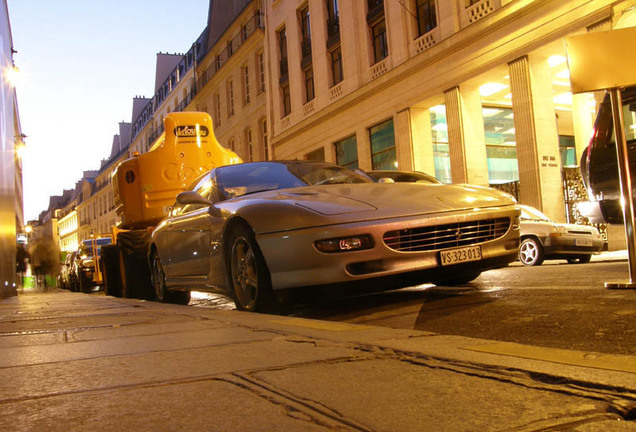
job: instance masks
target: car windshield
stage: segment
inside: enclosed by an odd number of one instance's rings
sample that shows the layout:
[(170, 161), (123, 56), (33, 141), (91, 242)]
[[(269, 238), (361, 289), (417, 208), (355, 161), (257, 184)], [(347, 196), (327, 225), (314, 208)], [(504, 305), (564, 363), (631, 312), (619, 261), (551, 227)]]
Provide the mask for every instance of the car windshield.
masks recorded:
[(216, 169), (216, 183), (223, 198), (227, 199), (253, 193), (264, 191), (325, 184), (362, 183), (370, 183), (370, 180), (347, 169), (333, 164), (318, 162), (291, 162), (260, 162), (225, 166)]
[(441, 182), (434, 177), (424, 173), (416, 172), (392, 171), (370, 171), (366, 173), (366, 174), (376, 181), (377, 181), (383, 178), (389, 178), (396, 182), (424, 183), (429, 184), (440, 184)]
[(532, 207), (526, 206), (521, 206), (521, 214), (520, 218), (523, 220), (546, 221), (551, 221), (548, 217), (537, 209)]

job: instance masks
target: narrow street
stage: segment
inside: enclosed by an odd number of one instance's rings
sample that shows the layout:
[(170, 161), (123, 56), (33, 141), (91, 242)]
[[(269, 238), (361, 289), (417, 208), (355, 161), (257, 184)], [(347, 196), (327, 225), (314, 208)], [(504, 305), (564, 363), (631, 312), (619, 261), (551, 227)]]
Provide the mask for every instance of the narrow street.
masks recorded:
[[(628, 278), (628, 262), (622, 261), (571, 265), (561, 261), (549, 261), (538, 267), (524, 267), (516, 264), (506, 268), (485, 272), (472, 283), (458, 287), (439, 287), (427, 285), (374, 294), (323, 300), (295, 306), (292, 316), (400, 329), (413, 329), (448, 335), (454, 335), (556, 348), (629, 355), (636, 355), (636, 292), (632, 290), (607, 290), (603, 282)], [(233, 309), (233, 303), (224, 297), (201, 294), (194, 297), (190, 305), (223, 309)]]

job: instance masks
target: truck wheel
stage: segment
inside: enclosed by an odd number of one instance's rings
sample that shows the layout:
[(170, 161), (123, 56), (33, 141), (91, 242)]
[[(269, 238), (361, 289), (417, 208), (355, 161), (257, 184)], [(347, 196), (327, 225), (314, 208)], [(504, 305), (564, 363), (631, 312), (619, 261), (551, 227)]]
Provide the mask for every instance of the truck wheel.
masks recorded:
[(92, 281), (82, 274), (81, 273), (78, 279), (79, 279), (79, 290), (83, 293), (88, 293), (91, 291), (92, 285)]
[(119, 265), (119, 254), (117, 245), (112, 244), (102, 246), (101, 251), (101, 262), (103, 266), (103, 275), (105, 296), (106, 295), (117, 297), (121, 297), (121, 279)]
[(134, 230), (120, 233), (117, 238), (117, 244), (119, 251), (119, 264), (121, 279), (122, 293), (122, 297), (131, 298), (137, 298), (149, 300), (154, 300), (155, 296), (154, 289), (151, 283), (150, 268), (148, 260), (148, 255), (150, 240), (150, 235), (147, 230)]

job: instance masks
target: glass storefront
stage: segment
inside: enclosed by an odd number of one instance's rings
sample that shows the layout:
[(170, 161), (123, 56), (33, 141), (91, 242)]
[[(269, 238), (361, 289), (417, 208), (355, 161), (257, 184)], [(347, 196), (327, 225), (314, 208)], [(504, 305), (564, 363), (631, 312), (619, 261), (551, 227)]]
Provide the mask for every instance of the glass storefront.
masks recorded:
[(358, 161), (357, 142), (356, 137), (357, 136), (353, 135), (343, 140), (339, 141), (334, 144), (336, 153), (336, 163), (341, 166), (343, 166), (351, 169), (355, 169), (359, 168)]
[(512, 108), (492, 107), (483, 106), (482, 111), (484, 124), (489, 183), (494, 184), (514, 182), (519, 180), (515, 133)]
[(451, 175), (449, 151), (446, 116), (444, 104), (430, 108), (430, 116), (434, 157), (435, 177), (439, 180), (445, 183), (452, 183)]
[(397, 169), (397, 158), (396, 154), (394, 130), (393, 120), (391, 119), (370, 128), (369, 129), (370, 141), (371, 145), (372, 167), (375, 170), (393, 170)]

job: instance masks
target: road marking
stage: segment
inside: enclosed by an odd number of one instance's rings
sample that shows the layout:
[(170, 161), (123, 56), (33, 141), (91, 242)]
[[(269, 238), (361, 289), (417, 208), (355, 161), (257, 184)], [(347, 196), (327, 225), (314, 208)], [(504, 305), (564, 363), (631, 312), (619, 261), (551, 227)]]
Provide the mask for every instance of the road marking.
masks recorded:
[(365, 330), (374, 328), (375, 327), (353, 324), (342, 323), (296, 318), (284, 319), (270, 320), (270, 323), (298, 327), (309, 328), (318, 330), (337, 331)]
[(505, 342), (468, 347), (462, 347), (462, 349), (480, 352), (510, 356), (522, 358), (583, 367), (632, 373), (636, 373), (636, 357), (629, 356), (588, 352), (532, 346)]

